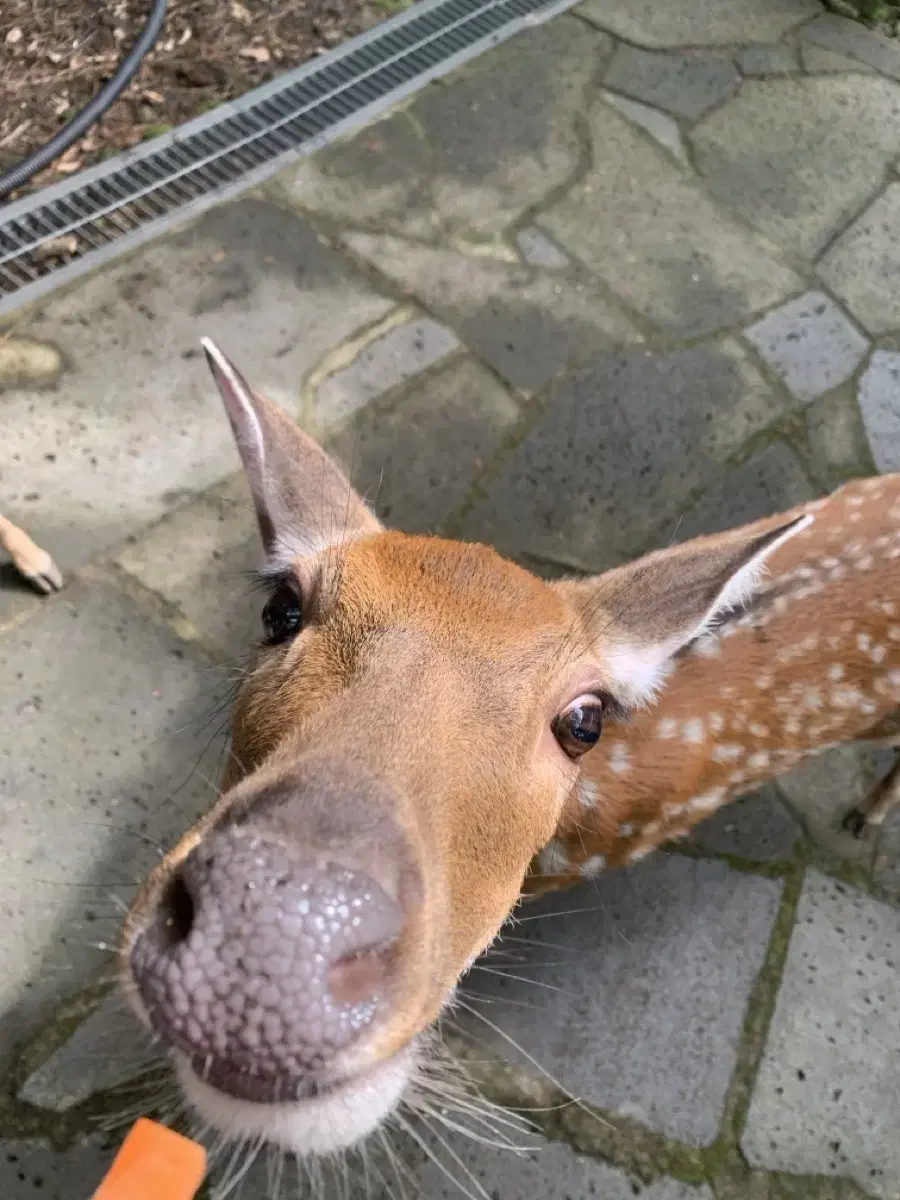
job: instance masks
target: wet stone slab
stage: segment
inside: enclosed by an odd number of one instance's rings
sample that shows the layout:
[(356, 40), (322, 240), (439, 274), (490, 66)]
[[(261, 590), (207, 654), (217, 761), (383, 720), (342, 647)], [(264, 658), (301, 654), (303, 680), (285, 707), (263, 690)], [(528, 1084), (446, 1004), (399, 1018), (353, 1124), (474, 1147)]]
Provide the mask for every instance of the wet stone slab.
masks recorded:
[(611, 40), (571, 18), (563, 17), (523, 34), (422, 92), (411, 103), (408, 116), (399, 113), (285, 172), (277, 181), (281, 193), (307, 210), (360, 227), (377, 228), (416, 237), (432, 235), (439, 229), (482, 235), (498, 233), (570, 176), (581, 158), (576, 126), (585, 87), (611, 51)]
[(728, 340), (699, 345), (670, 355), (653, 355), (639, 348), (620, 354), (598, 354), (564, 378), (543, 414), (467, 518), (463, 536), (487, 541), (513, 556), (524, 552), (585, 570), (602, 569), (670, 538), (696, 490), (721, 472), (721, 462), (754, 433), (766, 427), (784, 411), (785, 401), (770, 389), (738, 346)]
[(689, 166), (689, 161), (678, 123), (675, 119), (653, 107), (617, 93), (606, 90), (602, 92), (604, 102), (611, 105), (630, 121), (640, 127), (683, 166)]
[(783, 442), (773, 442), (738, 467), (728, 470), (712, 483), (698, 502), (681, 513), (675, 537), (679, 543), (702, 534), (720, 532), (787, 510), (816, 496), (816, 490), (811, 484), (796, 453)]
[(670, 0), (663, 7), (653, 0), (586, 0), (578, 10), (602, 28), (639, 45), (658, 48), (777, 41), (793, 27), (822, 11), (817, 0), (780, 0), (776, 3), (749, 4), (744, 0)]
[(862, 802), (894, 762), (894, 753), (887, 749), (876, 750), (863, 745), (847, 745), (834, 748), (824, 754), (811, 757), (779, 779), (779, 787), (811, 838), (835, 857), (870, 868), (877, 857), (880, 840), (887, 831), (887, 827), (870, 830), (864, 838), (858, 839), (842, 828), (843, 818), (850, 809)]
[(877, 469), (881, 472), (895, 472), (900, 470), (900, 381), (900, 353), (887, 351), (876, 351), (859, 384), (858, 400), (871, 453)]
[[(709, 1144), (715, 1137), (742, 1030), (748, 997), (764, 958), (780, 895), (780, 882), (731, 871), (722, 864), (660, 853), (634, 868), (599, 877), (594, 884), (522, 908), (522, 922), (515, 943), (500, 943), (497, 955), (484, 960), (487, 967), (521, 977), (518, 981), (474, 969), (465, 984), (473, 994), (492, 999), (490, 1004), (473, 1000), (471, 1005), (516, 1041), (565, 1087), (586, 1100), (631, 1116), (654, 1129), (696, 1146)], [(465, 1020), (472, 1031), (506, 1057), (516, 1058), (511, 1046), (471, 1013)], [(550, 993), (540, 984), (553, 983)]]
[(117, 552), (115, 562), (143, 585), (176, 607), (199, 632), (220, 661), (236, 660), (246, 655), (261, 633), (260, 612), (265, 599), (252, 585), (252, 575), (262, 567), (265, 557), (247, 482), (240, 473), (179, 508), (141, 534), (132, 536)]
[(697, 826), (686, 843), (708, 853), (732, 855), (751, 862), (776, 862), (789, 859), (801, 830), (799, 824), (786, 810), (780, 799), (776, 786), (770, 783), (722, 808), (711, 818)]
[(747, 80), (738, 96), (698, 123), (690, 134), (698, 168), (708, 190), (778, 244), (813, 259), (880, 188), (889, 162), (900, 150), (900, 87), (888, 80), (855, 76), (820, 76)]
[(881, 334), (900, 329), (900, 301), (895, 284), (900, 267), (900, 184), (894, 183), (848, 229), (822, 259), (818, 269), (822, 278), (846, 304), (858, 321), (872, 334)]
[(556, 274), (403, 241), (396, 238), (351, 233), (345, 243), (456, 330), (462, 341), (515, 387), (528, 391), (538, 391), (573, 358), (585, 357), (597, 345), (609, 347), (639, 340), (640, 336), (618, 307), (591, 281), (564, 279)]
[(0, 1063), (8, 1064), (19, 1040), (48, 1019), (60, 1002), (111, 968), (124, 905), (158, 859), (155, 845), (168, 846), (212, 800), (212, 778), (221, 746), (202, 719), (216, 694), (206, 662), (191, 646), (155, 624), (121, 594), (112, 579), (95, 572), (46, 602), (32, 619), (0, 637), (0, 727), (16, 732), (0, 746), (0, 792), (4, 821), (0, 860), (0, 901), (7, 916), (0, 955)]
[(742, 1141), (743, 1150), (751, 1164), (796, 1173), (820, 1173), (849, 1176), (870, 1196), (893, 1200), (900, 1192), (900, 1145), (894, 1135), (900, 1118), (900, 1079), (895, 1068), (900, 1048), (900, 1011), (896, 985), (900, 951), (900, 912), (813, 871), (805, 882), (771, 1029)]
[(801, 40), (806, 46), (821, 49), (841, 56), (853, 63), (875, 70), (895, 80), (900, 80), (900, 50), (895, 41), (868, 29), (859, 22), (831, 13), (825, 13), (803, 27), (799, 35)]
[(638, 130), (600, 99), (590, 118), (594, 167), (536, 222), (607, 284), (627, 304), (670, 335), (693, 336), (732, 325), (800, 290), (801, 280), (779, 260), (778, 249), (715, 207), (706, 192), (661, 150), (656, 150)]
[(153, 1066), (162, 1067), (164, 1061), (133, 1013), (129, 1010), (123, 994), (117, 990), (92, 1011), (74, 1030), (71, 1036), (44, 1059), (33, 1064), (18, 1092), (19, 1099), (30, 1105), (54, 1112), (64, 1112), (97, 1093), (107, 1091), (145, 1074)]
[(377, 397), (411, 377), (433, 365), (459, 347), (459, 342), (452, 332), (433, 320), (422, 316), (395, 326), (366, 344), (351, 364), (324, 380), (315, 392), (314, 415), (318, 425), (325, 427), (344, 421)]
[(368, 499), (376, 514), (388, 525), (409, 533), (436, 533), (462, 503), (469, 489), (521, 417), (517, 404), (489, 373), (469, 359), (457, 359), (426, 379), (414, 382), (388, 406), (368, 409), (356, 422), (328, 441), (328, 447), (351, 471), (354, 484)]
[(764, 318), (747, 329), (745, 335), (798, 399), (809, 402), (840, 385), (856, 370), (866, 353), (869, 343), (838, 305), (823, 293), (809, 292), (767, 313)]
[(248, 199), (216, 209), (186, 231), (159, 242), (49, 301), (23, 332), (58, 345), (67, 366), (53, 393), (18, 388), (3, 394), (0, 469), (5, 479), (3, 509), (52, 554), (64, 571), (108, 549), (136, 527), (158, 518), (181, 496), (207, 488), (236, 468), (237, 457), (227, 420), (198, 346), (201, 336), (211, 336), (230, 354), (254, 386), (290, 408), (296, 404), (302, 378), (328, 350), (393, 307), (390, 301), (377, 295), (355, 270), (320, 242), (302, 218), (261, 201)]
[(680, 118), (695, 119), (722, 101), (736, 89), (740, 77), (728, 55), (674, 54), (653, 53), (625, 44), (618, 47), (604, 76), (604, 82), (607, 87)]
[(3, 1139), (0, 1143), (0, 1194), (9, 1200), (88, 1200), (99, 1185), (114, 1156), (113, 1148), (100, 1139), (93, 1139), (64, 1151), (55, 1150), (49, 1143), (38, 1140)]

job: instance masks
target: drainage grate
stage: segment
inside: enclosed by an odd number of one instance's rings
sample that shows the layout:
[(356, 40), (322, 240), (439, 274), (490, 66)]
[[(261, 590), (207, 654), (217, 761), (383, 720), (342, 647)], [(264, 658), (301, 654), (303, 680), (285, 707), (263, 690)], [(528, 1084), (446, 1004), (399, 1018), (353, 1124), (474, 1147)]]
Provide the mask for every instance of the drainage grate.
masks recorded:
[(426, 0), (343, 46), (170, 133), (55, 186), (6, 206), (0, 222), (0, 315), (11, 310), (230, 195), (260, 182), (293, 158), (312, 151), (524, 27), (538, 23), (573, 5), (577, 0)]

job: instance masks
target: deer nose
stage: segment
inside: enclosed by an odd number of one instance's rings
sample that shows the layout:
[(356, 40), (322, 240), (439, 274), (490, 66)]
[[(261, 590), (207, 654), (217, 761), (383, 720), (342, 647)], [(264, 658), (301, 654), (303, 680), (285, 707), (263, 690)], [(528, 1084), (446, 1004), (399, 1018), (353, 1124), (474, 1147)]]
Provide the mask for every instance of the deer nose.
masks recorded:
[(360, 1039), (387, 1003), (394, 947), (402, 928), (402, 908), (368, 875), (331, 861), (306, 861), (281, 842), (239, 826), (213, 833), (195, 848), (168, 882), (149, 923), (134, 942), (130, 960), (134, 978), (155, 1030), (189, 1057), (197, 1073), (211, 1085), (238, 1098), (270, 1103), (316, 1093), (316, 1077), (327, 1070), (337, 1055)]

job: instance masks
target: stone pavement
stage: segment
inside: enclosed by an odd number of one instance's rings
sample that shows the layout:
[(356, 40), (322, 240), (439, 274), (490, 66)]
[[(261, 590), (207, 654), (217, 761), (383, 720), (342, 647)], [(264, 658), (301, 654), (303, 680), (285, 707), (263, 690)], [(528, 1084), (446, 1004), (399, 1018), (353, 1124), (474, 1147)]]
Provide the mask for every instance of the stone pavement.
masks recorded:
[[(265, 187), (58, 294), (12, 323), (0, 345), (2, 506), (51, 549), (72, 580), (62, 595), (38, 600), (4, 574), (0, 588), (0, 897), (6, 925), (0, 948), (0, 1195), (15, 1200), (87, 1200), (110, 1154), (102, 1128), (166, 1098), (149, 1054), (106, 986), (122, 904), (156, 855), (212, 797), (230, 673), (256, 631), (257, 606), (241, 574), (257, 562), (252, 520), (226, 423), (197, 350), (201, 334), (219, 339), (253, 380), (329, 443), (391, 524), (486, 539), (540, 572), (600, 570), (668, 540), (779, 510), (857, 475), (900, 468), (900, 47), (803, 0), (588, 0), (569, 14), (519, 36)], [(471, 981), (494, 1028), (472, 1019), (453, 1037), (495, 1101), (534, 1108), (544, 1147), (521, 1157), (459, 1142), (456, 1153), (488, 1195), (663, 1200), (898, 1200), (900, 1193), (900, 823), (861, 844), (841, 833), (837, 818), (886, 766), (883, 756), (842, 748), (717, 815), (686, 847), (543, 904), (547, 919), (529, 922)], [(441, 1169), (412, 1157), (408, 1170), (426, 1197), (458, 1195)], [(250, 1173), (244, 1195), (272, 1195), (262, 1176)], [(469, 1195), (485, 1194), (450, 1160)]]

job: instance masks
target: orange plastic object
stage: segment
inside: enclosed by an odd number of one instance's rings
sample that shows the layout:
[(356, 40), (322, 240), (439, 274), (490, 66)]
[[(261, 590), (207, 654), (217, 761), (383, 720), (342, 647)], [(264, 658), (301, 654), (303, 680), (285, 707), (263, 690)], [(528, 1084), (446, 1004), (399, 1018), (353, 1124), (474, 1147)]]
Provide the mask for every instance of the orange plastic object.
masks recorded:
[(165, 1127), (142, 1117), (133, 1126), (104, 1180), (92, 1200), (193, 1200), (202, 1182), (206, 1169), (206, 1151), (202, 1146)]

